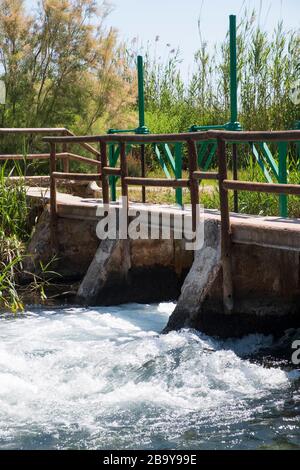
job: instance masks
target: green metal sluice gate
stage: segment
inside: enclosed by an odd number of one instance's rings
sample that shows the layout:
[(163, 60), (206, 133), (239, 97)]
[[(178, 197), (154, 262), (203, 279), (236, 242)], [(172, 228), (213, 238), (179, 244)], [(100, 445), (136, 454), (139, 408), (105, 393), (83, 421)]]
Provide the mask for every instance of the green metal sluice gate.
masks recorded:
[[(272, 148), (273, 154), (266, 142), (249, 142), (249, 149), (260, 169), (267, 183), (288, 183), (288, 170), (287, 166), (288, 148), (287, 142), (281, 142)], [(198, 132), (216, 129), (216, 130), (241, 131), (242, 127), (238, 120), (238, 89), (237, 66), (237, 28), (235, 15), (229, 16), (230, 64), (230, 121), (224, 124), (216, 125), (191, 125), (188, 132)], [(183, 144), (179, 142), (172, 145), (166, 143), (152, 144), (153, 154), (157, 159), (167, 179), (173, 178), (181, 179), (183, 168)], [(151, 133), (145, 123), (144, 77), (143, 57), (139, 55), (137, 59), (138, 91), (138, 102), (139, 120), (138, 127), (134, 129), (108, 129), (107, 134), (129, 133), (142, 135)], [(217, 151), (217, 144), (215, 140), (197, 142), (198, 166), (200, 170), (207, 171), (212, 163)], [(115, 168), (120, 156), (120, 149), (118, 143), (109, 145), (109, 165)], [(232, 171), (234, 180), (238, 179), (238, 161), (237, 143), (232, 142)], [(279, 216), (288, 217), (288, 196), (281, 194), (279, 198)], [(118, 176), (110, 175), (109, 180), (112, 201), (116, 201), (117, 195), (117, 184)], [(145, 145), (140, 145), (141, 176), (145, 177), (146, 166), (145, 159)], [(183, 199), (182, 188), (175, 188), (175, 201), (177, 205), (183, 206)], [(234, 212), (238, 212), (238, 198), (236, 190), (234, 196)], [(126, 156), (132, 151), (132, 144), (127, 144), (126, 149)], [(146, 202), (145, 188), (142, 187), (142, 202)], [(296, 154), (300, 157), (300, 143), (296, 143)], [(300, 129), (300, 121), (296, 121), (294, 129)]]

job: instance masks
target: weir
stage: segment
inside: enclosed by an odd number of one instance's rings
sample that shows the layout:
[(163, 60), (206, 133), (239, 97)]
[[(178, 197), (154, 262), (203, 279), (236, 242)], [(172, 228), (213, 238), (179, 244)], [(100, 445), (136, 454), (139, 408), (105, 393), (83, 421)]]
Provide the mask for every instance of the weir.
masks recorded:
[[(64, 280), (81, 282), (75, 301), (88, 305), (108, 305), (126, 302), (150, 302), (174, 299), (178, 302), (165, 330), (193, 327), (210, 334), (222, 336), (238, 336), (252, 332), (280, 334), (286, 328), (299, 325), (300, 279), (299, 259), (300, 245), (300, 219), (250, 216), (229, 212), (228, 193), (241, 191), (262, 192), (284, 195), (300, 195), (300, 185), (252, 182), (228, 179), (227, 172), (229, 153), (233, 145), (265, 144), (294, 149), (293, 145), (300, 140), (300, 131), (247, 132), (241, 131), (212, 130), (179, 134), (142, 135), (116, 134), (93, 136), (75, 136), (65, 129), (38, 129), (37, 133), (54, 135), (43, 138), (50, 146), (50, 154), (28, 155), (28, 159), (48, 159), (50, 166), (49, 176), (27, 178), (27, 195), (34, 203), (36, 214), (41, 214), (29, 245), (24, 267), (23, 281), (26, 282), (26, 271), (42, 275), (40, 267), (55, 259), (50, 268), (60, 274)], [(179, 144), (186, 153), (187, 171), (185, 178), (165, 178), (133, 177), (128, 174), (126, 151), (127, 144), (147, 147), (160, 142)], [(99, 208), (125, 212), (125, 217), (130, 222), (130, 210), (158, 215), (159, 236), (154, 239), (121, 239), (118, 235), (114, 239), (101, 242), (97, 236), (97, 225), (103, 216), (96, 215)], [(190, 196), (190, 207), (130, 202), (128, 186), (147, 188), (153, 187), (174, 189), (183, 188)], [(201, 220), (197, 219), (201, 194), (198, 183), (204, 180), (216, 180), (218, 185), (220, 210), (205, 210)], [(175, 220), (178, 215), (187, 219), (194, 233), (201, 225), (204, 233), (204, 245), (194, 250), (186, 250), (186, 239), (176, 237)], [(211, 141), (217, 149), (218, 159), (213, 172), (199, 169), (199, 142)], [(112, 174), (119, 177), (123, 203), (111, 201), (109, 194), (109, 178)], [(112, 144), (119, 147), (120, 167), (111, 167), (108, 162), (107, 149)], [(69, 170), (73, 160), (95, 169), (93, 173), (76, 173)], [(80, 146), (90, 157), (71, 152), (73, 146)], [(1, 130), (13, 133), (35, 132), (33, 129)], [(5, 155), (2, 159), (21, 159), (18, 155)], [(162, 232), (169, 227), (169, 237), (163, 237)], [(63, 162), (61, 171), (56, 171), (59, 160)], [(58, 190), (67, 185), (69, 194)]]
[[(219, 180), (220, 211), (205, 211), (203, 216), (204, 236), (204, 245), (194, 252), (186, 250), (184, 240), (177, 240), (172, 232), (169, 240), (110, 240), (99, 242), (96, 235), (96, 227), (100, 217), (96, 217), (97, 207), (105, 204), (121, 210), (120, 203), (110, 203), (107, 188), (107, 177), (112, 172), (106, 161), (106, 146), (110, 139), (116, 142), (116, 136), (70, 137), (53, 137), (45, 139), (51, 144), (51, 182), (50, 191), (42, 196), (50, 201), (50, 210), (41, 219), (29, 247), (31, 271), (41, 257), (54, 253), (58, 256), (56, 269), (67, 277), (82, 278), (77, 297), (80, 302), (93, 305), (112, 304), (131, 301), (144, 302), (172, 299), (178, 299), (177, 307), (171, 316), (165, 331), (186, 327), (194, 327), (210, 334), (227, 337), (253, 332), (280, 334), (286, 328), (299, 325), (300, 279), (299, 275), (300, 229), (299, 220), (285, 219), (278, 217), (258, 217), (229, 213), (227, 192), (231, 189), (300, 195), (300, 185), (259, 183), (227, 180), (226, 142), (262, 141), (299, 141), (299, 131), (248, 132), (209, 131), (205, 133), (137, 136), (117, 135), (121, 156), (121, 166), (117, 171), (121, 179), (121, 190), (124, 197), (128, 195), (128, 185), (171, 187), (186, 186), (191, 194), (191, 208), (183, 211), (190, 218), (193, 229), (197, 228), (197, 206), (199, 202), (198, 180), (206, 178)], [(138, 178), (128, 177), (124, 148), (124, 143), (130, 138), (133, 144), (137, 141), (147, 144), (159, 139), (186, 142), (189, 159), (189, 175), (187, 179), (173, 181), (151, 178)], [(56, 145), (63, 142), (69, 144), (83, 142), (101, 142), (101, 171), (97, 176), (55, 172)], [(57, 192), (56, 181), (62, 178), (77, 181), (97, 179), (102, 185), (102, 200), (72, 196)], [(197, 169), (196, 140), (216, 138), (218, 149), (218, 172), (202, 172)], [(183, 209), (177, 207), (129, 203), (129, 207), (142, 211), (167, 211), (171, 217)], [(35, 188), (31, 196), (39, 196)], [(160, 231), (164, 227), (160, 221)]]

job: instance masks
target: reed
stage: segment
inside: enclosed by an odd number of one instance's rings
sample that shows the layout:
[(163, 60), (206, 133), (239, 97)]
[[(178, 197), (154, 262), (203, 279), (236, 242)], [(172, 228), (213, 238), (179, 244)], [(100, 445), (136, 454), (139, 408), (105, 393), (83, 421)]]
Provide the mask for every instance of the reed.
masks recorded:
[(7, 172), (5, 163), (0, 168), (0, 307), (8, 308), (14, 312), (23, 308), (17, 289), (18, 281), (18, 274), (22, 266), (22, 262), (24, 250), (24, 242), (28, 239), (27, 222), (28, 209), (26, 199), (26, 193), (24, 181), (21, 179), (13, 185), (8, 184), (7, 177), (15, 173), (20, 175), (20, 169), (17, 164)]
[[(229, 113), (230, 94), (229, 81), (229, 40), (228, 35), (223, 42), (209, 49), (206, 40), (202, 40), (199, 48), (195, 54), (192, 72), (186, 81), (180, 70), (181, 56), (179, 50), (170, 50), (165, 61), (149, 51), (155, 50), (153, 45), (149, 45), (145, 59), (145, 92), (147, 115), (147, 124), (152, 132), (173, 132), (184, 131), (194, 124), (203, 125), (226, 123), (230, 118)], [(255, 12), (246, 12), (238, 24), (237, 35), (239, 94), (239, 120), (244, 128), (248, 130), (273, 129), (286, 129), (293, 128), (294, 122), (300, 118), (300, 109), (290, 101), (289, 95), (292, 84), (299, 76), (300, 35), (298, 30), (293, 31), (285, 29), (281, 21), (270, 35), (262, 28)]]

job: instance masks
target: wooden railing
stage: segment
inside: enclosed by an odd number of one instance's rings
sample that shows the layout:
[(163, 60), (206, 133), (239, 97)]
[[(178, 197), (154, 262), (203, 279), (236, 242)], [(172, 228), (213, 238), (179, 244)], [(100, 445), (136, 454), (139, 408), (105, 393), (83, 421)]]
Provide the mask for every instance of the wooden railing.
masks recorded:
[[(80, 142), (79, 145), (98, 159), (97, 160), (79, 155), (68, 151), (68, 143), (62, 143), (62, 151), (56, 154), (56, 158), (63, 161), (63, 169), (67, 174), (70, 170), (70, 161), (80, 161), (80, 162), (99, 167), (99, 152), (92, 146), (84, 142)], [(9, 135), (25, 135), (33, 137), (38, 135), (45, 136), (53, 135), (56, 136), (63, 136), (76, 137), (72, 132), (65, 128), (0, 128), (0, 136), (5, 137)], [(0, 163), (8, 160), (17, 161), (21, 161), (28, 160), (26, 161), (39, 160), (50, 160), (50, 153), (25, 153), (23, 154), (0, 154)]]
[[(287, 194), (300, 195), (300, 185), (261, 183), (247, 181), (229, 180), (227, 176), (227, 164), (226, 143), (233, 144), (255, 142), (296, 142), (300, 140), (300, 131), (247, 132), (213, 131), (177, 134), (141, 135), (130, 135), (126, 134), (76, 137), (71, 136), (45, 137), (44, 140), (50, 144), (51, 171), (50, 176), (51, 184), (50, 204), (51, 210), (51, 229), (53, 245), (56, 241), (57, 208), (56, 199), (56, 180), (66, 177), (79, 180), (84, 175), (69, 173), (60, 173), (56, 171), (56, 161), (57, 157), (56, 148), (58, 144), (81, 144), (88, 145), (96, 142), (100, 147), (100, 172), (89, 176), (91, 178), (102, 182), (103, 204), (109, 204), (109, 194), (108, 175), (118, 175), (121, 179), (121, 196), (126, 196), (128, 202), (128, 186), (133, 185), (167, 187), (185, 187), (189, 189), (191, 202), (193, 231), (196, 232), (197, 214), (197, 205), (199, 205), (199, 181), (206, 179), (218, 179), (220, 206), (221, 228), (221, 257), (223, 276), (223, 302), (225, 312), (229, 313), (233, 312), (233, 288), (231, 266), (231, 233), (228, 194), (229, 190), (257, 191), (278, 194)], [(150, 144), (158, 142), (184, 143), (187, 147), (188, 157), (188, 178), (182, 179), (168, 179), (141, 177), (129, 177), (128, 173), (125, 144)], [(208, 172), (198, 171), (196, 142), (211, 139), (215, 139), (217, 143), (218, 155), (218, 172)], [(108, 166), (107, 157), (107, 147), (109, 143), (119, 144), (121, 160), (119, 168), (112, 168)]]

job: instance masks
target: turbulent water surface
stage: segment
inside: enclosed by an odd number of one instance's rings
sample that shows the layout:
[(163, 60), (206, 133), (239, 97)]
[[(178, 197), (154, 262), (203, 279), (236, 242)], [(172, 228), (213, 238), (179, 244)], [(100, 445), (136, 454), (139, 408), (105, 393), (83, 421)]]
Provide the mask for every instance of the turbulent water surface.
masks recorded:
[(295, 370), (290, 372), (279, 367), (266, 367), (245, 359), (247, 355), (271, 344), (272, 338), (255, 335), (239, 340), (221, 342), (191, 330), (160, 335), (174, 304), (145, 305), (131, 305), (90, 309), (72, 308), (57, 310), (32, 310), (18, 318), (4, 317), (0, 318), (0, 449), (94, 448), (127, 449), (209, 449), (300, 448), (299, 416), (300, 412), (299, 373)]

